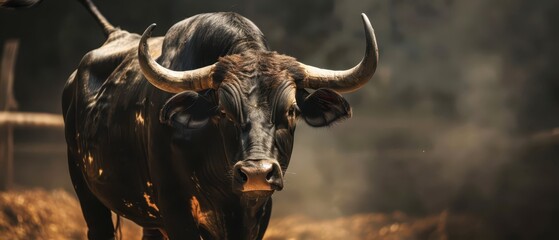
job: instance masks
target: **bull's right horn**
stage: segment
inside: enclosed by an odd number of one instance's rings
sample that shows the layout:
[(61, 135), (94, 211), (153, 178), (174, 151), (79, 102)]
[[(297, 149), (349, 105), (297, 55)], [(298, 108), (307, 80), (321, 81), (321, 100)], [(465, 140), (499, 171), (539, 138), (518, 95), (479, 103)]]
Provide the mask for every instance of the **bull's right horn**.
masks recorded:
[(157, 24), (152, 24), (146, 29), (141, 38), (138, 50), (138, 58), (141, 71), (148, 81), (154, 86), (164, 91), (172, 93), (177, 93), (188, 90), (197, 91), (214, 88), (214, 84), (211, 76), (214, 68), (214, 65), (203, 67), (198, 69), (183, 71), (176, 71), (168, 69), (158, 64), (149, 54), (149, 47), (146, 40), (151, 37), (151, 33)]
[(310, 88), (314, 89), (323, 88), (329, 88), (342, 93), (352, 92), (362, 87), (374, 74), (376, 70), (379, 58), (378, 47), (374, 31), (368, 18), (365, 14), (362, 14), (362, 18), (366, 37), (366, 46), (365, 55), (359, 64), (352, 68), (347, 70), (338, 71), (318, 68), (300, 63), (301, 68), (305, 71), (305, 78), (297, 84), (299, 88)]

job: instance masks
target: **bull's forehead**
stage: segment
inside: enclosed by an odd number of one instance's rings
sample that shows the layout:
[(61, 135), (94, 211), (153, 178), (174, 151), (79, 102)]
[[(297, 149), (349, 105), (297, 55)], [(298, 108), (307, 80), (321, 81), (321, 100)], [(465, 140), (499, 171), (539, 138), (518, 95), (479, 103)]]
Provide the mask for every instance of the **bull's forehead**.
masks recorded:
[(257, 51), (249, 51), (239, 54), (230, 55), (220, 58), (214, 70), (214, 80), (223, 84), (240, 84), (244, 91), (251, 91), (255, 85), (261, 86), (267, 88), (272, 88), (286, 81), (293, 82), (299, 80), (303, 75), (304, 71), (299, 64), (294, 58), (273, 52)]
[(242, 54), (233, 55), (221, 58), (217, 65), (214, 75), (214, 80), (220, 81), (219, 95), (220, 105), (226, 110), (237, 117), (241, 120), (250, 117), (249, 113), (261, 112), (273, 118), (274, 111), (282, 111), (295, 102), (296, 83), (302, 71), (295, 59), (272, 52), (247, 52)]

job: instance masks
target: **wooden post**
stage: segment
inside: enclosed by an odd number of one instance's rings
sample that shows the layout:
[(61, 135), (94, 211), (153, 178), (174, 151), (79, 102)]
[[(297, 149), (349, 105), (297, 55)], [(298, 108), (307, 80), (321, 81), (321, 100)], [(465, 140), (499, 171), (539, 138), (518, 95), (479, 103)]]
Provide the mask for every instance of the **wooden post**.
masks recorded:
[[(14, 70), (19, 42), (14, 39), (10, 39), (5, 42), (2, 58), (0, 64), (0, 111), (11, 111), (17, 109), (17, 104), (13, 95), (13, 90)], [(9, 124), (0, 124), (0, 191), (6, 191), (11, 187), (13, 180), (13, 127)]]

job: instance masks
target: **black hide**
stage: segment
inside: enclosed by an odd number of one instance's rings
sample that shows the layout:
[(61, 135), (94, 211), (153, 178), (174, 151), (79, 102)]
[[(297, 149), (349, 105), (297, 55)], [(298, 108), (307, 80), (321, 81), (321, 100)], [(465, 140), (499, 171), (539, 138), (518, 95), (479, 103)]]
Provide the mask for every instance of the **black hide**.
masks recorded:
[(174, 95), (155, 88), (144, 78), (139, 67), (137, 50), (140, 36), (121, 30), (113, 31), (103, 46), (86, 54), (68, 81), (63, 94), (63, 109), (66, 126), (70, 172), (88, 225), (90, 238), (112, 235), (110, 210), (133, 221), (147, 229), (159, 228), (171, 239), (252, 239), (261, 239), (266, 229), (271, 213), (271, 192), (247, 192), (242, 190), (243, 175), (232, 169), (247, 169), (263, 160), (270, 162), (272, 171), (267, 178), (272, 184), (273, 190), (281, 190), (283, 175), (289, 163), (297, 118), (301, 114), (311, 126), (325, 126), (351, 115), (349, 105), (340, 95), (330, 90), (322, 89), (311, 94), (297, 93), (295, 82), (304, 75), (293, 58), (270, 52), (260, 30), (250, 21), (235, 13), (213, 13), (198, 15), (179, 22), (170, 29), (165, 36), (149, 39), (151, 54), (162, 66), (174, 70), (189, 70), (217, 63), (213, 79), (220, 87), (199, 92), (187, 91)]

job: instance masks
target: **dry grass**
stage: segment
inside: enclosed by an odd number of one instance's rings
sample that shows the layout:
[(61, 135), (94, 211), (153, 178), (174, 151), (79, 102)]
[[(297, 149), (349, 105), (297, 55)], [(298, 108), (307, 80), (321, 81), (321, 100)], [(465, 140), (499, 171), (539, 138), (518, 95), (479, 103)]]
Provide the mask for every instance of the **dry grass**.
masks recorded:
[[(439, 215), (422, 218), (415, 218), (409, 217), (402, 213), (386, 214), (361, 214), (333, 219), (314, 219), (304, 216), (291, 216), (283, 218), (272, 219), (265, 239), (270, 240), (338, 239), (357, 240), (368, 239), (372, 240), (377, 239), (399, 240), (408, 239), (431, 239), (444, 240), (448, 239), (447, 224), (462, 225), (470, 225), (476, 219), (455, 217), (450, 222), (448, 212), (444, 212)], [(13, 191), (0, 193), (0, 239), (21, 240), (80, 240), (85, 239), (86, 227), (77, 200), (66, 192), (61, 190), (49, 191), (34, 189), (35, 190)], [(140, 228), (129, 221), (124, 221), (122, 231), (124, 239), (140, 239)]]
[[(0, 240), (79, 240), (86, 239), (86, 226), (81, 213), (78, 201), (73, 196), (62, 190), (47, 191), (39, 189), (32, 190), (14, 191), (0, 193)], [(126, 220), (123, 224), (123, 239), (140, 239), (140, 230), (136, 225)]]

